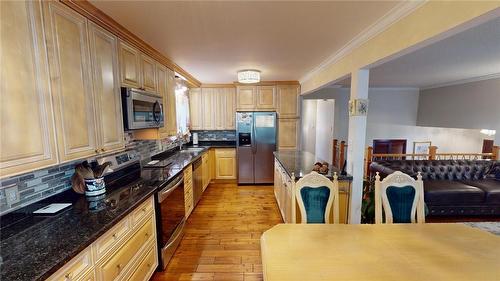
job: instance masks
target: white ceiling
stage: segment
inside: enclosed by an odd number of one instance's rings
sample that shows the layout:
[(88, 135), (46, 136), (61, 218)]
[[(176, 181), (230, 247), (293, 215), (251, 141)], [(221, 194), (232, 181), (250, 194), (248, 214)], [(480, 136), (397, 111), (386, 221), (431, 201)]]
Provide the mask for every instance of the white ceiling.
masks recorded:
[(236, 80), (236, 70), (254, 68), (262, 70), (262, 80), (297, 80), (340, 49), (356, 36), (386, 14), (397, 5), (399, 1), (302, 1), (298, 2), (278, 1), (237, 1), (233, 2), (219, 1), (91, 1), (94, 5), (179, 65), (203, 83), (229, 83)]
[(472, 28), (384, 64), (370, 70), (370, 87), (392, 87), (390, 86), (425, 88), (456, 82), (478, 77), (493, 76), (492, 74), (500, 74), (500, 17)]

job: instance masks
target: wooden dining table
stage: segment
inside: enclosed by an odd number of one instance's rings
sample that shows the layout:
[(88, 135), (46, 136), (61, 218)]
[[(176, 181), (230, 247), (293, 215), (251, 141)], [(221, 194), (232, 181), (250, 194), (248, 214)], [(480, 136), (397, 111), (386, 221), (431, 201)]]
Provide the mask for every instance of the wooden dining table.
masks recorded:
[(369, 225), (337, 224), (279, 224), (265, 232), (261, 238), (262, 258), (264, 281), (293, 281), (350, 280), (355, 281), (370, 280), (425, 281), (446, 280), (455, 281), (464, 280), (479, 281), (500, 280), (500, 237), (485, 231), (461, 224), (385, 224)]

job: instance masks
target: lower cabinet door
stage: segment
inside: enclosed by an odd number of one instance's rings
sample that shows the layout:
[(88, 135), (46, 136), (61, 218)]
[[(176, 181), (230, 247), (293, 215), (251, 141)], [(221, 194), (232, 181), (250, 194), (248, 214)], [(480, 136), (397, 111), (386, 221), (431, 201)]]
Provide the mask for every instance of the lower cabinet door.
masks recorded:
[(97, 280), (114, 280), (119, 277), (124, 275), (127, 270), (130, 266), (131, 262), (136, 255), (139, 251), (151, 237), (154, 237), (154, 228), (153, 221), (154, 220), (150, 219), (125, 243), (123, 247), (101, 266), (97, 266), (96, 270), (97, 272)]
[(138, 262), (140, 263), (136, 266), (136, 270), (132, 274), (127, 280), (132, 281), (142, 281), (149, 280), (158, 264), (158, 261), (156, 252), (156, 248), (153, 242), (148, 248), (146, 252), (145, 257)]

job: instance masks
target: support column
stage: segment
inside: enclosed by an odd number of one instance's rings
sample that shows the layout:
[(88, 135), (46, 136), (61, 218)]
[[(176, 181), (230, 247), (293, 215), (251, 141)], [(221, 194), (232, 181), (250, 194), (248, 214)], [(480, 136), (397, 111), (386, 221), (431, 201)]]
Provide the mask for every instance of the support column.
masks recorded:
[[(354, 115), (350, 113), (349, 117), (348, 138), (347, 161), (347, 172), (353, 176), (351, 195), (349, 218), (349, 223), (354, 224), (359, 224), (361, 220), (361, 209), (363, 188), (364, 168), (364, 159), (366, 132), (367, 120), (366, 114)], [(360, 69), (353, 72), (351, 76), (351, 83), (350, 100), (353, 101), (359, 99), (368, 99), (369, 77), (369, 70), (365, 69)]]

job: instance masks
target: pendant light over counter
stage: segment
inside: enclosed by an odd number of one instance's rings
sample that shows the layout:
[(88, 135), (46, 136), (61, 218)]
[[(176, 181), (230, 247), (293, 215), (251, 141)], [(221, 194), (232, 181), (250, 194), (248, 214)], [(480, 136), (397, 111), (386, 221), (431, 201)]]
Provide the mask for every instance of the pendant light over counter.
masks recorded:
[(260, 82), (260, 73), (262, 73), (258, 70), (248, 69), (244, 70), (242, 70), (237, 72), (238, 78), (238, 82), (240, 83), (247, 84), (256, 83)]

